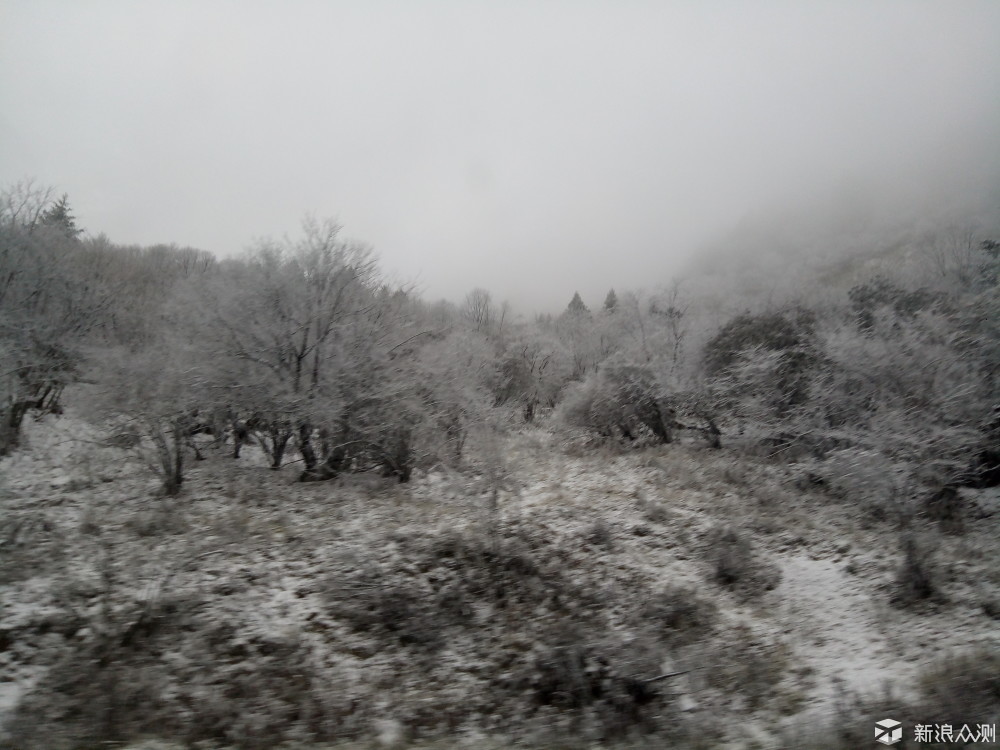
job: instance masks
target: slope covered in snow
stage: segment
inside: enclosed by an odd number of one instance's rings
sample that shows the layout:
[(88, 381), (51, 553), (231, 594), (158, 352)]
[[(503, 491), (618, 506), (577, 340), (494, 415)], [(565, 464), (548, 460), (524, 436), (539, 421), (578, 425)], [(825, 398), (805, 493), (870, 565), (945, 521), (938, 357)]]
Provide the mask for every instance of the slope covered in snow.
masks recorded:
[(903, 698), (914, 690), (913, 676), (941, 652), (1000, 646), (1000, 630), (981, 605), (998, 591), (995, 519), (985, 519), (937, 550), (949, 601), (909, 611), (890, 607), (891, 585), (899, 563), (898, 533), (815, 490), (797, 490), (795, 467), (685, 443), (626, 452), (579, 444), (541, 429), (512, 434), (492, 461), (422, 474), (405, 486), (368, 474), (312, 484), (295, 483), (296, 467), (270, 472), (252, 449), (236, 462), (219, 450), (191, 466), (180, 498), (160, 498), (151, 474), (134, 453), (109, 445), (99, 432), (69, 415), (30, 425), (26, 449), (1, 461), (0, 696), (7, 730), (23, 747), (71, 747), (90, 738), (159, 736), (166, 740), (268, 748), (282, 741), (418, 741), (444, 737), (475, 744), (512, 738), (541, 745), (571, 736), (608, 744), (640, 734), (676, 744), (706, 742), (711, 747), (768, 746), (796, 723), (833, 720), (842, 691), (879, 692), (888, 681)]

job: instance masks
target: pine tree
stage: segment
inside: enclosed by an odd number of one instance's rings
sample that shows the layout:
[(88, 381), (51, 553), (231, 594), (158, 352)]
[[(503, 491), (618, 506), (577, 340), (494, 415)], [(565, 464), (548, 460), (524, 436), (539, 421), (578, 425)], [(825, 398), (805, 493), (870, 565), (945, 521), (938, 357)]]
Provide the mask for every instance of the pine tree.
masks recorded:
[(618, 303), (617, 296), (613, 287), (608, 293), (604, 302), (604, 310), (610, 312), (616, 310)]
[(68, 197), (65, 193), (61, 198), (45, 211), (41, 218), (41, 224), (58, 230), (71, 239), (76, 239), (83, 231), (76, 226), (75, 218), (72, 214), (68, 201)]
[(590, 312), (584, 303), (578, 292), (575, 292), (573, 297), (568, 306), (567, 310), (569, 313), (578, 314)]

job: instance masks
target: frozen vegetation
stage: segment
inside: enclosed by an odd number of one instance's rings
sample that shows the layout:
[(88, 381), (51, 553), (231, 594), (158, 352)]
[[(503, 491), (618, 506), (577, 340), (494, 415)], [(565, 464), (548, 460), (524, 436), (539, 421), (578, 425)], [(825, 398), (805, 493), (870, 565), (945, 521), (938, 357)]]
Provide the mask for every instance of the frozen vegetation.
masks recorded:
[[(562, 314), (525, 318), (477, 288), (459, 305), (431, 302), (386, 280), (368, 247), (344, 239), (335, 223), (308, 219), (295, 238), (261, 241), (234, 260), (173, 246), (129, 247), (79, 234), (67, 200), (24, 182), (6, 189), (0, 208), (0, 686), (4, 746), (55, 750), (104, 746), (230, 748), (508, 747), (857, 748), (871, 743), (871, 724), (887, 716), (912, 723), (1000, 723), (1000, 296), (997, 227), (978, 226), (833, 239), (761, 295), (748, 274), (703, 274), (651, 291), (610, 291), (602, 303), (568, 293)], [(759, 273), (791, 263), (761, 255)]]

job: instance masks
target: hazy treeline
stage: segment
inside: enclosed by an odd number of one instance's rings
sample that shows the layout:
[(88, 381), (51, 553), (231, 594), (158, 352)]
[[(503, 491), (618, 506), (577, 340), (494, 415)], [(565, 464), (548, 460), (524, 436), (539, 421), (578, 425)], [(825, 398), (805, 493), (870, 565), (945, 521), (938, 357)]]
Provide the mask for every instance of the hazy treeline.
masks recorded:
[(0, 455), (15, 449), (26, 417), (60, 409), (64, 387), (80, 378), (93, 384), (95, 396), (79, 406), (153, 453), (167, 493), (179, 490), (195, 432), (231, 437), (237, 453), (243, 440), (256, 439), (275, 469), (292, 460), (301, 462), (303, 480), (329, 479), (343, 472), (378, 469), (407, 482), (415, 469), (461, 461), (467, 437), (478, 429), (496, 430), (544, 418), (589, 439), (638, 444), (688, 437), (717, 448), (731, 442), (815, 461), (814, 480), (846, 492), (865, 491), (890, 513), (924, 491), (957, 484), (996, 483), (1000, 352), (999, 245), (989, 236), (948, 228), (918, 252), (899, 255), (892, 274), (841, 273), (842, 288), (802, 288), (795, 304), (768, 304), (748, 297), (743, 311), (718, 324), (707, 302), (678, 283), (652, 293), (610, 290), (603, 302), (571, 297), (563, 314), (526, 320), (478, 288), (460, 304), (426, 302), (407, 287), (389, 283), (368, 246), (345, 239), (336, 222), (307, 218), (293, 239), (257, 241), (239, 257), (221, 260), (204, 251), (167, 245), (131, 247), (81, 233), (67, 199), (27, 181), (5, 188), (0, 203)]

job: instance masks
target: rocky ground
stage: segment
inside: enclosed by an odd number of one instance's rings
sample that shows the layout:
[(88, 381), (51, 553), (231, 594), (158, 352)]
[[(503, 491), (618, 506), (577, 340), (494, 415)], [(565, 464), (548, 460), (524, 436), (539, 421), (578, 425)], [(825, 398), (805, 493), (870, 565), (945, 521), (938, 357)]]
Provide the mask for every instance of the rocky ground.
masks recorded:
[(148, 737), (210, 747), (355, 742), (387, 746), (426, 742), (478, 747), (516, 742), (547, 747), (593, 746), (655, 739), (652, 746), (758, 748), (781, 747), (791, 732), (834, 720), (847, 695), (892, 693), (902, 702), (917, 694), (917, 674), (942, 654), (1000, 650), (1000, 536), (985, 491), (961, 534), (944, 534), (919, 519), (916, 530), (936, 546), (933, 569), (940, 594), (910, 606), (896, 606), (901, 532), (891, 524), (805, 480), (804, 467), (690, 443), (623, 452), (576, 443), (542, 429), (517, 432), (462, 471), (441, 467), (402, 485), (364, 474), (316, 484), (296, 484), (296, 465), (274, 473), (252, 448), (237, 462), (218, 449), (192, 466), (179, 498), (159, 497), (156, 479), (133, 450), (109, 446), (106, 436), (70, 415), (30, 424), (24, 450), (0, 461), (0, 713), (13, 746), (57, 748)]

